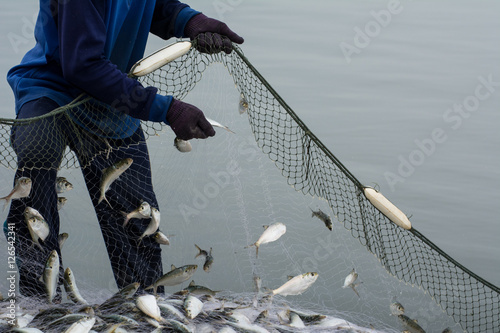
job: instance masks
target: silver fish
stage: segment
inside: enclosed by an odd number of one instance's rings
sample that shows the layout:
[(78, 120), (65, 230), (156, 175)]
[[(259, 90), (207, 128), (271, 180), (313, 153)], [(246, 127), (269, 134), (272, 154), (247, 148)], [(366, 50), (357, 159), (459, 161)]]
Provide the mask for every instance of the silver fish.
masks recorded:
[(64, 205), (66, 204), (67, 200), (67, 198), (65, 197), (58, 197), (57, 204), (57, 209), (60, 210), (61, 210)]
[(145, 219), (150, 218), (151, 214), (151, 208), (148, 202), (143, 201), (140, 205), (140, 206), (128, 213), (122, 212), (122, 214), (125, 218), (123, 225), (123, 227), (126, 227), (130, 219), (134, 218), (141, 219)]
[(56, 189), (56, 193), (59, 194), (66, 192), (73, 189), (73, 185), (64, 177), (58, 177), (57, 176), (55, 185)]
[(345, 278), (343, 287), (341, 288), (346, 288), (350, 287), (355, 292), (358, 297), (360, 297), (358, 291), (354, 288), (360, 284), (354, 284), (354, 283), (358, 277), (358, 273), (356, 272), (354, 268), (353, 268), (349, 275)]
[(158, 286), (172, 286), (177, 285), (190, 279), (196, 270), (198, 265), (187, 265), (177, 268), (173, 265), (171, 265), (171, 271), (170, 271), (162, 276), (152, 285), (144, 289), (146, 290), (153, 289), (156, 295), (156, 290)]
[(240, 94), (239, 105), (239, 113), (242, 114), (248, 111), (249, 105), (243, 93)]
[(269, 226), (264, 226), (265, 230), (256, 242), (246, 247), (247, 248), (251, 246), (255, 246), (256, 248), (256, 255), (258, 258), (258, 253), (259, 247), (263, 244), (275, 241), (281, 237), (286, 231), (286, 226), (282, 223), (280, 221)]
[(45, 284), (45, 288), (47, 293), (49, 303), (51, 303), (56, 293), (56, 289), (58, 284), (59, 274), (59, 269), (60, 265), (59, 256), (56, 250), (52, 250), (48, 258), (42, 275), (40, 280)]
[(169, 327), (173, 329), (174, 332), (186, 333), (190, 333), (194, 332), (194, 331), (184, 324), (174, 319), (166, 319), (165, 322)]
[(404, 314), (405, 310), (403, 306), (403, 305), (398, 302), (394, 302), (390, 304), (390, 308), (391, 312), (392, 315), (397, 316), (403, 314)]
[(63, 279), (65, 289), (68, 299), (72, 300), (74, 303), (81, 304), (88, 304), (86, 300), (82, 297), (76, 284), (74, 275), (72, 271), (69, 267), (67, 267), (64, 273), (64, 281)]
[(314, 272), (310, 272), (301, 274), (294, 277), (278, 288), (273, 290), (272, 289), (272, 294), (277, 295), (279, 294), (283, 296), (292, 295), (298, 295), (303, 293), (307, 289), (316, 281), (318, 277), (318, 273)]
[(11, 191), (7, 196), (0, 198), (0, 200), (5, 200), (5, 203), (3, 209), (4, 211), (9, 204), (10, 204), (11, 200), (24, 198), (29, 196), (31, 190), (32, 184), (32, 182), (30, 178), (26, 177), (19, 177), (15, 182), (14, 188)]
[(161, 313), (156, 300), (155, 296), (151, 295), (145, 295), (137, 297), (136, 302), (137, 307), (145, 314), (154, 319), (162, 323), (163, 319), (161, 316)]
[(105, 195), (105, 194), (109, 189), (111, 184), (122, 174), (130, 167), (134, 160), (130, 158), (126, 158), (121, 160), (109, 167), (102, 170), (102, 175), (100, 187), (100, 196), (98, 200), (98, 204), (104, 200), (111, 206)]
[(180, 139), (176, 137), (174, 140), (174, 145), (178, 151), (183, 152), (189, 152), (192, 150), (192, 146), (190, 142), (185, 140)]
[(200, 256), (204, 256), (205, 258), (205, 262), (203, 266), (203, 270), (208, 273), (210, 270), (214, 260), (212, 254), (212, 247), (208, 253), (206, 250), (202, 250), (200, 247), (195, 244), (195, 246), (198, 250), (199, 251), (197, 255), (194, 257), (196, 258)]
[(333, 225), (330, 217), (325, 213), (318, 208), (318, 209), (319, 210), (315, 211), (310, 208), (312, 212), (312, 217), (316, 217), (322, 221), (323, 221), (326, 227), (331, 231), (333, 227)]
[(58, 237), (59, 249), (62, 249), (63, 245), (69, 236), (68, 233), (60, 233)]
[(170, 242), (167, 236), (160, 231), (157, 231), (157, 232), (152, 235), (154, 236), (152, 236), (157, 243), (164, 245), (170, 245)]
[(184, 308), (189, 319), (194, 319), (201, 311), (203, 307), (203, 302), (202, 302), (196, 297), (192, 295), (188, 295), (185, 300), (184, 303)]
[(40, 213), (35, 209), (31, 207), (26, 207), (24, 214), (27, 225), (34, 244), (38, 246), (41, 249), (43, 249), (39, 241), (40, 240), (45, 241), (46, 237), (49, 235), (50, 231), (48, 224)]
[(409, 331), (411, 333), (425, 333), (425, 330), (418, 324), (416, 320), (410, 318), (403, 314), (401, 314), (397, 316), (405, 330)]
[(218, 122), (212, 119), (208, 118), (206, 118), (207, 120), (212, 126), (222, 128), (226, 130), (231, 133), (236, 134), (226, 126), (221, 124)]
[(84, 317), (71, 325), (64, 333), (86, 333), (90, 331), (94, 325), (96, 321), (96, 317)]
[(208, 295), (215, 296), (217, 292), (218, 291), (214, 291), (206, 287), (197, 285), (195, 283), (193, 279), (188, 286), (183, 290), (185, 290), (192, 294), (197, 295)]
[(160, 224), (160, 214), (159, 210), (153, 207), (152, 209), (151, 207), (151, 220), (148, 226), (141, 236), (139, 237), (138, 244), (140, 244), (140, 243), (144, 237), (154, 234), (158, 229)]

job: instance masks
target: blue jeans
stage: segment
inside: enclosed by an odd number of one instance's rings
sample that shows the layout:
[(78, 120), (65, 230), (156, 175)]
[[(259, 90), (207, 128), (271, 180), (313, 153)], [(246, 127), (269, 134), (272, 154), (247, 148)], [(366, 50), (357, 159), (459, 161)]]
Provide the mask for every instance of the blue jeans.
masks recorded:
[[(148, 202), (152, 207), (159, 207), (153, 190), (149, 154), (141, 127), (130, 137), (123, 139), (109, 139), (105, 140), (87, 132), (70, 121), (65, 113), (56, 116), (52, 116), (28, 125), (13, 125), (11, 136), (11, 144), (17, 155), (18, 163), (15, 178), (28, 177), (32, 179), (32, 188), (29, 197), (12, 201), (7, 222), (16, 226), (16, 259), (18, 264), (20, 293), (26, 296), (45, 296), (44, 284), (39, 280), (50, 252), (56, 249), (61, 259), (60, 279), (64, 271), (58, 240), (60, 222), (57, 207), (57, 194), (55, 188), (57, 173), (67, 146), (74, 151), (80, 165), (94, 209), (98, 219), (117, 286), (121, 288), (131, 283), (139, 282), (143, 288), (152, 284), (162, 275), (161, 246), (150, 237), (145, 237), (138, 245), (138, 239), (149, 224), (149, 219), (132, 219), (124, 229), (123, 225), (124, 217), (121, 212), (129, 212), (138, 207), (143, 200)], [(50, 233), (42, 244), (43, 250), (33, 245), (23, 213), (27, 206), (37, 209), (49, 224)], [(127, 157), (134, 159), (132, 165), (110, 187), (106, 194), (111, 206), (105, 200), (98, 204), (102, 170)], [(47, 97), (26, 103), (19, 111), (18, 119), (34, 117), (51, 111), (59, 106)], [(89, 260), (89, 270), (92, 264)]]

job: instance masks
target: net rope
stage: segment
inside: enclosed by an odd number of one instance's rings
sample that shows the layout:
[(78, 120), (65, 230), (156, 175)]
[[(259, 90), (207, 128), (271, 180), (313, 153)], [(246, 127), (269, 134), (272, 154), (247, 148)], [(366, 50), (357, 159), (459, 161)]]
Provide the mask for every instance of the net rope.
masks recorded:
[[(396, 225), (371, 204), (363, 192), (364, 186), (355, 177), (308, 128), (243, 54), (239, 46), (234, 46), (234, 51), (230, 54), (219, 53), (213, 54), (200, 53), (194, 48), (184, 55), (148, 75), (137, 78), (144, 86), (156, 86), (159, 93), (183, 99), (202, 78), (205, 69), (213, 63), (222, 63), (228, 71), (241, 95), (240, 103), (246, 110), (253, 135), (259, 147), (271, 159), (290, 185), (304, 194), (326, 199), (334, 215), (366, 249), (377, 257), (384, 268), (397, 279), (422, 288), (457, 322), (468, 332), (500, 332), (500, 288), (482, 279), (452, 258), (414, 228), (406, 230)], [(80, 110), (101, 114), (110, 108), (85, 95), (81, 95), (72, 102), (43, 116), (20, 120), (0, 118), (0, 163), (4, 168), (17, 169), (17, 157), (10, 140), (11, 130), (17, 128), (29, 130), (33, 124), (44, 122), (48, 128), (55, 127), (63, 120), (75, 127), (75, 142), (85, 142), (85, 145), (73, 144), (77, 149), (66, 149), (58, 169), (87, 167), (82, 161), (89, 161), (98, 156), (106, 155), (115, 149), (116, 143), (80, 129), (76, 123), (90, 121)], [(146, 139), (159, 133), (165, 125), (151, 122), (141, 122)], [(47, 138), (43, 134), (35, 131), (29, 134), (32, 152), (41, 148), (36, 144)], [(32, 168), (45, 168), (44, 164), (33, 161)], [(56, 156), (46, 156), (47, 160), (59, 158)]]

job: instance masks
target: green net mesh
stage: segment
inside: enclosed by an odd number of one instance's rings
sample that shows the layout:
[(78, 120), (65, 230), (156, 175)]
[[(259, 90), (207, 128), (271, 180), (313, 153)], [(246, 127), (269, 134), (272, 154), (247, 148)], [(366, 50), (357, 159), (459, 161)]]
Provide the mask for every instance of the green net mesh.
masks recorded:
[[(161, 94), (172, 95), (179, 99), (185, 98), (201, 79), (204, 72), (212, 63), (222, 63), (228, 71), (241, 95), (240, 110), (247, 112), (250, 126), (258, 146), (274, 163), (288, 183), (296, 190), (309, 195), (326, 199), (336, 218), (372, 253), (379, 259), (381, 264), (391, 275), (404, 282), (421, 287), (451, 316), (468, 332), (500, 332), (500, 289), (484, 280), (457, 262), (415, 229), (405, 230), (392, 222), (368, 201), (363, 192), (364, 187), (317, 138), (251, 64), (236, 45), (235, 51), (228, 55), (223, 53), (211, 54), (200, 53), (193, 48), (186, 54), (150, 74), (137, 79), (146, 86), (156, 86)], [(42, 117), (23, 120), (0, 119), (1, 153), (0, 163), (4, 168), (17, 169), (16, 153), (10, 143), (11, 129), (16, 128), (30, 132), (28, 145), (33, 153), (31, 168), (47, 168), (47, 162), (35, 160), (44, 140), (52, 140), (60, 132), (57, 128), (62, 121), (74, 126), (72, 149), (66, 149), (62, 157), (57, 149), (45, 155), (45, 161), (61, 161), (55, 166), (49, 166), (57, 169), (87, 167), (91, 160), (107, 158), (120, 143), (82, 130), (76, 123), (88, 123), (88, 113), (98, 114), (104, 122), (102, 111), (110, 111), (107, 107), (86, 96), (82, 95), (73, 102)], [(159, 133), (164, 125), (143, 121), (142, 126), (146, 139)], [(44, 121), (46, 128), (52, 128), (50, 136), (33, 130), (34, 125)], [(141, 174), (128, 175), (130, 182)], [(67, 138), (61, 136), (60, 141), (64, 142)]]

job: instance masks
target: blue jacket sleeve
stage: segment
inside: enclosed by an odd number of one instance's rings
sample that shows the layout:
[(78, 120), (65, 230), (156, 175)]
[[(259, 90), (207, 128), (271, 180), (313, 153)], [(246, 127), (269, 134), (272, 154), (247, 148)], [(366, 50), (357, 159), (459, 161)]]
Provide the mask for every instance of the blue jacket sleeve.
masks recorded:
[(188, 21), (194, 16), (200, 13), (187, 5), (176, 0), (157, 0), (150, 31), (154, 34), (165, 40), (173, 37), (177, 37), (181, 38), (184, 37), (184, 28)]
[[(157, 108), (170, 106), (171, 97), (157, 95), (157, 89), (153, 87), (144, 87), (134, 79), (129, 78), (104, 56), (104, 52), (106, 40), (106, 27), (103, 18), (105, 14), (105, 1), (91, 0), (79, 0), (59, 2), (57, 18), (59, 45), (59, 56), (64, 78), (71, 84), (82, 90), (91, 96), (124, 112), (135, 118), (143, 120), (150, 120), (150, 110), (154, 102), (156, 112), (166, 112)], [(159, 115), (151, 116), (157, 120)]]

